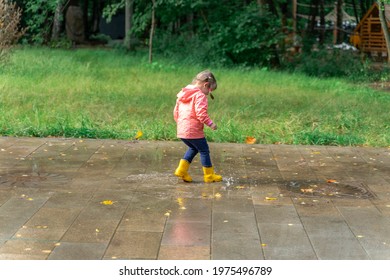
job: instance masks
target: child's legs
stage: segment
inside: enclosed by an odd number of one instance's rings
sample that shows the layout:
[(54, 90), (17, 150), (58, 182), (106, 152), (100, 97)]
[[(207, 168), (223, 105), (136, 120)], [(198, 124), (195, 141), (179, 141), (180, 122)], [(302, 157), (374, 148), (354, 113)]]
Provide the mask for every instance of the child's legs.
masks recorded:
[(183, 159), (187, 160), (190, 164), (192, 162), (193, 158), (197, 155), (198, 151), (195, 146), (191, 143), (191, 139), (181, 139), (188, 147), (188, 148), (183, 157)]
[(211, 167), (212, 165), (210, 157), (210, 153), (208, 144), (206, 139), (204, 138), (200, 138), (202, 139), (180, 139), (189, 147), (184, 156), (184, 159), (190, 162), (191, 163), (193, 159), (199, 151), (200, 155), (200, 158), (202, 166), (207, 167)]

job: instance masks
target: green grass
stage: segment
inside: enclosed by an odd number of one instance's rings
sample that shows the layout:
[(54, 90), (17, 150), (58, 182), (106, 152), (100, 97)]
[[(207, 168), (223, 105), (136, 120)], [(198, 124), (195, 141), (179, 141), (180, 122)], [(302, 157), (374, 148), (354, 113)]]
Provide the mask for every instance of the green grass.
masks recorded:
[[(175, 63), (157, 57), (155, 63), (149, 64), (144, 55), (130, 55), (118, 51), (98, 49), (60, 50), (41, 48), (22, 48), (15, 51), (10, 64), (0, 67), (0, 135), (47, 137), (46, 136), (133, 139), (139, 129), (144, 133), (142, 139), (159, 140), (176, 140), (176, 127), (172, 113), (178, 91), (192, 80), (195, 74), (204, 69), (198, 66)], [(325, 145), (351, 145), (390, 146), (390, 93), (377, 91), (361, 85), (354, 85), (340, 79), (323, 80), (296, 74), (281, 73), (262, 70), (247, 70), (220, 68), (211, 68), (217, 77), (218, 88), (214, 95), (216, 100), (209, 100), (209, 114), (219, 127), (215, 132), (205, 127), (207, 138), (215, 142), (245, 142), (246, 136), (256, 137), (258, 143), (312, 144)]]

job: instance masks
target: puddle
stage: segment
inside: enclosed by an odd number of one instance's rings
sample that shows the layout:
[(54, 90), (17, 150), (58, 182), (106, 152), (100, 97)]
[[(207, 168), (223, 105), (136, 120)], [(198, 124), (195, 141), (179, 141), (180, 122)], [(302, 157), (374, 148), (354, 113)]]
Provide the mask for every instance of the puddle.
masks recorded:
[(69, 182), (69, 179), (65, 176), (60, 174), (46, 173), (38, 173), (32, 172), (34, 173), (16, 173), (8, 174), (0, 176), (0, 186), (13, 187), (30, 187), (51, 186), (59, 186)]
[(148, 174), (141, 174), (129, 175), (125, 178), (123, 180), (127, 182), (139, 183), (142, 182), (147, 182), (155, 184), (173, 184), (177, 182), (177, 177), (174, 176), (170, 173), (150, 173)]
[(368, 199), (375, 198), (375, 194), (371, 192), (368, 186), (361, 182), (341, 182), (307, 181), (290, 181), (285, 184), (284, 187), (280, 187), (281, 191), (284, 196), (305, 197), (316, 197), (339, 198), (347, 198), (364, 199)]

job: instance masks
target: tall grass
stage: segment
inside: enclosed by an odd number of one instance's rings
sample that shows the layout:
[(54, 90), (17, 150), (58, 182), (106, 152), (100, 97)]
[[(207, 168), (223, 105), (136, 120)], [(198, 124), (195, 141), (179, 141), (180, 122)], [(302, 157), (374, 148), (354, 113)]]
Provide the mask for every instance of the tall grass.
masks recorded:
[[(24, 48), (16, 51), (10, 64), (0, 68), (0, 135), (45, 137), (49, 136), (133, 139), (139, 129), (143, 132), (143, 139), (164, 140), (176, 139), (176, 128), (172, 113), (178, 91), (192, 80), (193, 76), (206, 67), (176, 63), (157, 57), (155, 63), (149, 65), (143, 55), (131, 55), (111, 50), (54, 50), (43, 48)], [(376, 91), (361, 85), (354, 85), (339, 79), (326, 79), (310, 78), (302, 75), (272, 72), (259, 69), (247, 70), (220, 68), (212, 68), (217, 78), (218, 88), (214, 95), (216, 100), (209, 100), (209, 114), (218, 125), (218, 131), (205, 130), (208, 140), (218, 142), (244, 142), (247, 136), (255, 137), (259, 143), (390, 146), (390, 140), (390, 93)]]

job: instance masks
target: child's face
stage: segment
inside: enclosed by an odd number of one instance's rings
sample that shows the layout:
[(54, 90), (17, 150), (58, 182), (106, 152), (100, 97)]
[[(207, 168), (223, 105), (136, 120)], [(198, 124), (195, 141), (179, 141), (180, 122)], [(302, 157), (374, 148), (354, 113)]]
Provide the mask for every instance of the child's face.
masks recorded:
[(206, 95), (207, 95), (212, 92), (211, 87), (210, 89), (210, 84), (209, 82), (205, 82), (203, 83), (198, 86), (202, 92), (203, 93)]

